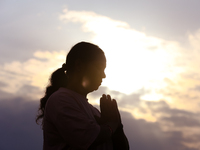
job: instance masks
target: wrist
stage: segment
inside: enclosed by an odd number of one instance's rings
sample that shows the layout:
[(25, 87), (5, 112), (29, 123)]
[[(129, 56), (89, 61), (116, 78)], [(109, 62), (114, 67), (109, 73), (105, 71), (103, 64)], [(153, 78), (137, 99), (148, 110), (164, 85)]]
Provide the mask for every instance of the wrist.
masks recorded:
[(116, 123), (111, 122), (107, 122), (106, 125), (109, 127), (113, 134), (117, 129), (118, 127), (118, 124)]
[(108, 127), (111, 134), (112, 135), (114, 133), (112, 127), (111, 126), (107, 124), (106, 126)]

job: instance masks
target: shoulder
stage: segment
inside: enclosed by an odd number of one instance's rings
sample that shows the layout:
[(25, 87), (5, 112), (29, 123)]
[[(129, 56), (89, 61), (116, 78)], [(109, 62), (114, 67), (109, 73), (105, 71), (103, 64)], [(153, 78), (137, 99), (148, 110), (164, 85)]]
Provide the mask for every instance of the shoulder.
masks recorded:
[(72, 92), (67, 89), (63, 88), (60, 88), (50, 96), (46, 104), (45, 108), (45, 112), (46, 116), (55, 116), (55, 117), (60, 114), (63, 114), (68, 113), (72, 111), (80, 111), (80, 106), (77, 102), (76, 98)]
[(60, 88), (50, 96), (47, 102), (46, 107), (52, 109), (50, 110), (58, 109), (56, 110), (62, 109), (66, 107), (70, 107), (72, 106), (76, 107), (77, 105), (76, 98), (73, 92), (72, 92), (67, 89), (63, 88)]
[(62, 87), (60, 88), (49, 97), (50, 102), (52, 100), (53, 101), (54, 100), (61, 101), (65, 100), (63, 101), (67, 101), (71, 99), (77, 99), (76, 93), (72, 91)]
[(101, 114), (99, 110), (94, 106), (91, 104), (90, 103), (90, 107), (91, 109), (93, 114), (100, 117), (100, 113)]

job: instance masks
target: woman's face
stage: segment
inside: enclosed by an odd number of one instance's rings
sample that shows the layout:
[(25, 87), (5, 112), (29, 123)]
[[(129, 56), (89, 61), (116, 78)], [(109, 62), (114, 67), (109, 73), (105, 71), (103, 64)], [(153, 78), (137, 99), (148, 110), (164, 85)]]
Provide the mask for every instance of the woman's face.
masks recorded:
[(84, 74), (82, 82), (82, 86), (89, 92), (91, 92), (98, 89), (98, 88), (101, 84), (102, 83), (102, 79), (106, 77), (104, 70), (105, 70), (106, 66), (106, 61), (104, 60), (98, 60), (93, 62), (87, 66)]

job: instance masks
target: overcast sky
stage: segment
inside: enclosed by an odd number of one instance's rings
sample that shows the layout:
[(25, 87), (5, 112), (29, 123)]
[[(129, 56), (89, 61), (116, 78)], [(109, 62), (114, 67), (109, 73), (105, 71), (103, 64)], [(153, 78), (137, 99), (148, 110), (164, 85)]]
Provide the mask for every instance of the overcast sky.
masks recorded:
[(89, 102), (98, 107), (99, 98), (103, 93), (109, 94), (118, 101), (118, 105), (121, 111), (124, 128), (130, 143), (131, 149), (150, 150), (200, 150), (200, 144), (200, 58), (200, 8), (200, 1), (196, 0), (139, 0), (141, 1), (131, 0), (116, 1), (110, 0), (103, 0), (99, 1), (95, 0), (65, 0), (49, 1), (45, 0), (41, 1), (37, 0), (0, 0), (0, 7), (0, 111), (1, 131), (0, 150), (27, 149), (42, 149), (42, 131), (39, 126), (35, 124), (34, 119), (39, 104), (39, 100), (43, 95), (50, 73), (64, 64), (66, 55), (72, 46), (78, 42), (83, 41), (91, 42), (96, 44), (104, 50), (107, 58), (106, 79), (104, 79), (102, 86), (96, 91), (88, 96)]

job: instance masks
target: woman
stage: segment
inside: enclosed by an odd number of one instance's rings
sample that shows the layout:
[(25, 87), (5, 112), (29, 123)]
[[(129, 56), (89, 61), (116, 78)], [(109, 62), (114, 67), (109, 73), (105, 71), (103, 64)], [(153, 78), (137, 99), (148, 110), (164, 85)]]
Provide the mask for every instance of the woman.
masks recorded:
[(81, 42), (72, 47), (66, 58), (66, 63), (60, 68), (53, 73), (50, 79), (50, 84), (46, 89), (45, 96), (40, 101), (39, 113), (36, 119), (36, 123), (42, 118), (42, 123), (44, 140), (43, 149), (46, 150), (84, 150), (88, 149), (101, 150), (107, 150), (118, 149), (125, 150), (129, 149), (128, 141), (124, 133), (116, 101), (111, 99), (110, 95), (102, 95), (100, 102), (101, 113), (94, 107), (88, 103), (87, 94), (97, 89), (101, 85), (102, 79), (106, 77), (104, 71), (106, 64), (106, 59), (103, 51), (96, 45), (85, 42)]

